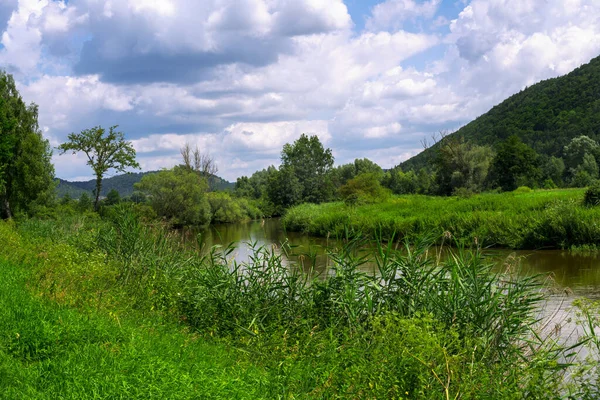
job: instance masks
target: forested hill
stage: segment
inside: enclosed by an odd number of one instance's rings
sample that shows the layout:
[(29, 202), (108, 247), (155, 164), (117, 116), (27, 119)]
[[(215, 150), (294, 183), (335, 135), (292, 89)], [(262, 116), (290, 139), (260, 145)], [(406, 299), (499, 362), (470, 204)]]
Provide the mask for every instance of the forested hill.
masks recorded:
[[(600, 56), (564, 76), (542, 81), (510, 97), (489, 111), (452, 134), (461, 136), (467, 141), (482, 145), (494, 145), (514, 134), (518, 135), (523, 142), (535, 149), (538, 153), (550, 156), (562, 156), (563, 149), (575, 136), (586, 135), (600, 143)], [(429, 163), (434, 155), (436, 145), (401, 164), (402, 170), (418, 169)]]
[[(103, 181), (101, 196), (106, 196), (108, 192), (113, 189), (117, 190), (122, 197), (128, 196), (132, 194), (134, 190), (134, 184), (138, 182), (146, 175), (155, 173), (158, 171), (149, 171), (151, 172), (128, 173), (106, 178)], [(68, 194), (73, 198), (79, 198), (84, 192), (91, 196), (95, 187), (95, 180), (83, 181), (68, 181), (60, 179), (57, 188), (57, 196), (62, 197)], [(234, 184), (227, 181), (217, 176), (212, 176), (210, 179), (212, 190), (223, 190), (232, 189)]]

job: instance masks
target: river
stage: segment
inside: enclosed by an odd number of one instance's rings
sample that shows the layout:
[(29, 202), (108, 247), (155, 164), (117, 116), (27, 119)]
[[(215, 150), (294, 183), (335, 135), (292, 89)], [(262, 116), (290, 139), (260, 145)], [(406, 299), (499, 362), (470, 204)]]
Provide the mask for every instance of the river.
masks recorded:
[[(576, 313), (572, 306), (573, 301), (582, 296), (596, 300), (600, 299), (600, 255), (596, 253), (576, 253), (560, 250), (527, 250), (489, 249), (482, 252), (492, 262), (501, 267), (509, 257), (517, 257), (520, 261), (522, 273), (541, 273), (555, 282), (554, 293), (550, 296), (541, 313), (544, 330), (547, 334), (556, 334), (565, 344), (574, 344), (582, 332), (576, 323)], [(331, 238), (315, 237), (295, 232), (285, 232), (279, 219), (266, 219), (261, 221), (253, 221), (245, 223), (214, 225), (200, 233), (205, 249), (215, 245), (224, 245), (235, 244), (236, 249), (230, 256), (239, 262), (247, 261), (252, 254), (252, 245), (280, 248), (282, 243), (286, 242), (293, 246), (293, 254), (312, 254), (316, 255), (316, 268), (321, 272), (325, 272), (329, 263), (325, 249), (339, 247), (341, 243)], [(293, 262), (308, 264), (310, 257), (300, 257), (296, 256), (289, 257)], [(365, 264), (364, 269), (374, 268), (371, 264)]]
[[(501, 266), (510, 257), (518, 257), (521, 263), (522, 270), (528, 273), (540, 273), (551, 276), (556, 282), (559, 287), (577, 295), (583, 295), (593, 298), (600, 298), (600, 253), (578, 253), (562, 250), (519, 250), (499, 249), (495, 248), (482, 251), (489, 260)], [(225, 245), (233, 243), (237, 246), (233, 256), (238, 262), (247, 261), (252, 252), (250, 243), (260, 246), (273, 246), (280, 247), (284, 241), (294, 246), (294, 253), (300, 254), (313, 252), (317, 253), (317, 268), (326, 269), (327, 261), (325, 254), (325, 248), (334, 248), (342, 245), (333, 238), (321, 238), (284, 230), (279, 219), (266, 219), (262, 221), (254, 221), (243, 223), (215, 225), (201, 232), (205, 248), (215, 245)]]

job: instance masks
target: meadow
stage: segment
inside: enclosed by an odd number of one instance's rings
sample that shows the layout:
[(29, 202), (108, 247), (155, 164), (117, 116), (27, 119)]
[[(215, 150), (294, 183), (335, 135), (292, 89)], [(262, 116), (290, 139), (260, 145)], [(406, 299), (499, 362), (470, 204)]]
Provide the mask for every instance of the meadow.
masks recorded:
[(341, 202), (299, 205), (288, 210), (282, 220), (286, 229), (325, 237), (342, 235), (347, 228), (374, 237), (390, 237), (392, 233), (409, 239), (433, 232), (441, 237), (445, 236), (467, 243), (476, 243), (482, 246), (527, 249), (557, 248), (562, 249), (595, 249), (600, 241), (600, 207), (588, 207), (583, 205), (585, 189), (532, 190), (525, 188), (513, 192), (480, 194), (467, 197), (438, 197), (418, 195), (394, 196), (383, 202), (351, 206)]
[[(423, 235), (409, 242), (384, 242), (353, 236), (344, 237), (344, 245), (328, 253), (334, 268), (330, 275), (317, 278), (283, 262), (286, 243), (277, 249), (256, 247), (249, 263), (231, 261), (232, 246), (201, 249), (182, 244), (180, 236), (159, 226), (143, 224), (131, 206), (117, 206), (109, 219), (79, 216), (60, 220), (28, 220), (0, 223), (0, 354), (0, 397), (13, 399), (80, 398), (393, 398), (427, 399), (474, 398), (593, 398), (599, 394), (597, 364), (578, 361), (570, 355), (579, 349), (562, 347), (553, 336), (542, 335), (544, 321), (539, 321), (536, 310), (542, 305), (552, 289), (543, 277), (517, 275), (518, 261), (495, 273), (475, 248), (452, 247), (450, 257), (439, 258), (436, 235)], [(579, 345), (599, 344), (594, 332), (599, 324), (593, 303), (584, 311), (590, 329)], [(359, 269), (366, 262), (375, 262), (379, 272), (374, 276)], [(366, 257), (360, 251), (368, 242), (376, 249)]]

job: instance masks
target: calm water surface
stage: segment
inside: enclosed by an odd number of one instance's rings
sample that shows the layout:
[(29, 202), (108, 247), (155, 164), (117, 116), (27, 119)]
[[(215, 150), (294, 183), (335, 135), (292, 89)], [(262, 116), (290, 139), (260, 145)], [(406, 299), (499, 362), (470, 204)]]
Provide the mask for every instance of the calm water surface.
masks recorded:
[[(216, 225), (201, 232), (205, 248), (215, 245), (225, 245), (233, 243), (237, 246), (233, 256), (238, 262), (247, 261), (252, 252), (251, 244), (258, 246), (266, 246), (280, 248), (282, 243), (287, 242), (293, 246), (293, 252), (297, 254), (317, 253), (317, 268), (325, 269), (327, 264), (325, 253), (326, 248), (338, 248), (342, 245), (334, 239), (315, 237), (295, 232), (285, 232), (279, 219), (267, 219), (263, 221), (253, 221), (245, 223)], [(509, 257), (516, 257), (520, 259), (523, 270), (528, 273), (542, 273), (551, 276), (560, 287), (579, 295), (584, 295), (595, 298), (600, 298), (600, 255), (592, 253), (583, 253), (579, 254), (560, 250), (521, 250), (492, 249), (484, 251), (485, 256), (500, 267)], [(294, 261), (298, 261), (298, 257), (292, 257)], [(307, 264), (307, 256), (303, 258)], [(368, 265), (364, 269), (373, 268)]]

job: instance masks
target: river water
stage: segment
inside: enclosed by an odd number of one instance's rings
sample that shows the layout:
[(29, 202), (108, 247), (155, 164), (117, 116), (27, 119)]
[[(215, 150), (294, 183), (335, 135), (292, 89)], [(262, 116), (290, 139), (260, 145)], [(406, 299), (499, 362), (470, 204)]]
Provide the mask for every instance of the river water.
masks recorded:
[[(572, 305), (573, 301), (582, 296), (596, 300), (600, 299), (600, 255), (596, 253), (577, 253), (559, 250), (524, 250), (490, 249), (483, 251), (484, 255), (500, 268), (509, 258), (517, 257), (520, 261), (522, 273), (530, 274), (541, 273), (555, 282), (553, 292), (541, 311), (541, 326), (546, 334), (558, 337), (560, 341), (566, 344), (574, 344), (582, 333), (581, 327), (576, 324), (577, 319), (576, 311)], [(253, 252), (252, 246), (265, 246), (280, 248), (282, 243), (286, 242), (293, 246), (292, 255), (289, 260), (303, 265), (311, 264), (310, 257), (297, 255), (311, 253), (315, 256), (317, 272), (326, 272), (329, 261), (325, 253), (327, 248), (341, 248), (341, 243), (331, 238), (321, 238), (295, 232), (285, 232), (279, 219), (266, 219), (261, 221), (253, 221), (245, 223), (214, 225), (199, 233), (205, 249), (215, 245), (235, 244), (235, 250), (230, 256), (239, 262), (248, 261)], [(365, 264), (364, 269), (373, 269), (373, 265)]]
[[(491, 249), (482, 251), (491, 262), (501, 265), (510, 257), (517, 257), (520, 261), (522, 269), (525, 273), (540, 273), (550, 276), (557, 283), (557, 287), (580, 296), (584, 295), (596, 299), (600, 298), (600, 253), (577, 253), (561, 250), (524, 250)], [(233, 257), (238, 261), (247, 261), (252, 252), (251, 243), (257, 246), (280, 247), (282, 243), (287, 242), (294, 247), (293, 252), (297, 254), (317, 253), (317, 268), (325, 269), (327, 264), (325, 249), (340, 247), (341, 243), (332, 238), (321, 238), (295, 232), (285, 231), (279, 219), (266, 219), (262, 221), (254, 221), (243, 223), (215, 225), (201, 232), (205, 248), (215, 245), (226, 245), (233, 243), (236, 247)], [(293, 257), (294, 261), (298, 261), (297, 257)]]

